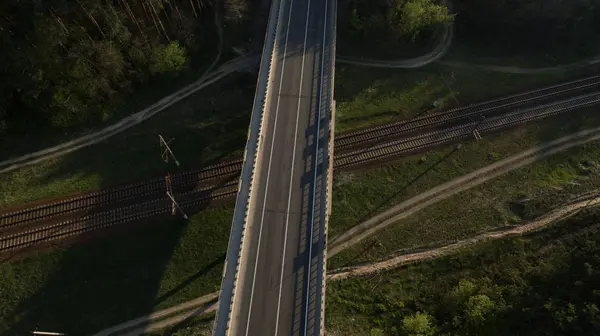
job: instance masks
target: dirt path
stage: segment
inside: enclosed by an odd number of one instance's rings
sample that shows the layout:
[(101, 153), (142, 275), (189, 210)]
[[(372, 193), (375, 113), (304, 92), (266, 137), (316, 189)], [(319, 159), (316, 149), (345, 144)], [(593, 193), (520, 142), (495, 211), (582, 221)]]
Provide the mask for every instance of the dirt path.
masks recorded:
[[(450, 61), (443, 61), (441, 60), (447, 53), (452, 43), (454, 35), (454, 26), (452, 22), (445, 25), (443, 34), (435, 48), (430, 52), (426, 54), (412, 59), (396, 60), (382, 60), (353, 57), (337, 56), (336, 63), (356, 65), (369, 67), (392, 68), (418, 68), (434, 62), (451, 67), (467, 68), (513, 74), (524, 74), (528, 75), (561, 73), (589, 67), (600, 63), (600, 55), (576, 62), (551, 67), (537, 68), (528, 68), (512, 66), (474, 64), (466, 62)], [(452, 3), (448, 1), (448, 6), (452, 11)]]
[(221, 18), (219, 9), (219, 5), (216, 5), (214, 11), (214, 18), (215, 28), (217, 29), (217, 33), (219, 42), (217, 54), (215, 58), (209, 67), (205, 71), (201, 76), (201, 78), (205, 76), (210, 73), (220, 60), (223, 49), (224, 41), (223, 34), (223, 30)]
[[(371, 67), (390, 68), (403, 68), (407, 69), (412, 68), (416, 68), (424, 66), (440, 59), (446, 54), (452, 43), (454, 35), (454, 22), (450, 22), (444, 25), (444, 31), (438, 43), (434, 49), (427, 54), (414, 58), (394, 61), (392, 60), (381, 60), (371, 59), (352, 57), (336, 56), (336, 63), (347, 64)], [(447, 4), (451, 13), (452, 10), (452, 4), (449, 0)]]
[(453, 180), (426, 191), (383, 212), (366, 221), (355, 226), (343, 233), (329, 240), (328, 257), (331, 257), (382, 229), (425, 208), (460, 192), (481, 184), (513, 170), (527, 165), (557, 153), (579, 145), (600, 139), (600, 127), (575, 133), (536, 147), (505, 159)]
[(395, 61), (385, 60), (380, 60), (340, 56), (336, 57), (336, 63), (347, 64), (371, 67), (390, 68), (403, 68), (408, 69), (421, 67), (436, 61), (443, 57), (447, 52), (451, 44), (454, 34), (454, 29), (453, 24), (446, 24), (445, 31), (436, 47), (430, 52), (424, 55), (415, 58)]
[[(600, 139), (600, 126), (572, 134), (533, 148), (436, 187), (422, 194), (412, 198), (354, 227), (345, 233), (330, 240), (328, 251), (329, 258), (370, 235), (399, 220), (405, 218), (426, 207), (460, 192), (475, 186), (513, 170), (527, 165), (570, 148)], [(465, 240), (429, 251), (423, 251), (396, 256), (372, 264), (340, 269), (328, 272), (330, 276), (329, 280), (339, 280), (354, 276), (359, 276), (399, 266), (408, 263), (437, 257), (453, 252), (462, 247), (489, 239), (495, 239), (512, 235), (521, 234), (538, 229), (564, 216), (568, 216), (585, 206), (595, 206), (600, 204), (600, 196), (577, 201), (562, 208), (554, 211), (531, 223), (515, 228), (503, 231), (488, 232), (470, 239)], [(141, 335), (145, 331), (160, 329), (179, 322), (167, 322), (169, 321), (182, 321), (187, 317), (200, 315), (216, 309), (217, 302), (207, 307), (192, 311), (188, 311), (218, 298), (219, 292), (215, 292), (199, 298), (192, 300), (180, 305), (112, 327), (93, 336), (118, 335), (120, 331), (137, 327), (136, 332), (126, 335)]]
[(60, 156), (102, 141), (108, 138), (124, 131), (144, 121), (183, 99), (212, 84), (234, 72), (254, 66), (257, 61), (257, 57), (239, 57), (223, 65), (216, 70), (178, 91), (163, 98), (149, 107), (143, 110), (123, 119), (116, 123), (103, 129), (70, 141), (42, 150), (0, 162), (0, 173), (3, 173), (52, 158)]
[(490, 231), (473, 237), (440, 247), (428, 250), (406, 253), (400, 255), (396, 254), (390, 256), (383, 260), (371, 263), (341, 268), (328, 272), (328, 280), (342, 280), (351, 277), (362, 276), (378, 272), (386, 271), (395, 268), (411, 263), (441, 257), (456, 252), (460, 249), (475, 244), (490, 240), (525, 234), (542, 228), (560, 219), (564, 219), (573, 215), (583, 208), (596, 206), (600, 204), (600, 196), (596, 195), (596, 197), (586, 200), (570, 204), (562, 208), (557, 209), (532, 222), (516, 227), (510, 229)]
[[(219, 295), (219, 292), (214, 292), (186, 302), (148, 315), (143, 316), (103, 330), (93, 335), (94, 336), (102, 336), (117, 335), (124, 331), (130, 330), (137, 327), (136, 331), (140, 331), (142, 325), (145, 331), (151, 331), (147, 328), (159, 323), (155, 320), (160, 320), (162, 323), (168, 321), (175, 321), (178, 316), (180, 317), (185, 316), (189, 317), (212, 311), (216, 308), (216, 301)], [(177, 315), (169, 317), (168, 319), (161, 320), (176, 313)], [(179, 323), (177, 322), (173, 322), (172, 324)], [(130, 331), (128, 335), (132, 332)]]

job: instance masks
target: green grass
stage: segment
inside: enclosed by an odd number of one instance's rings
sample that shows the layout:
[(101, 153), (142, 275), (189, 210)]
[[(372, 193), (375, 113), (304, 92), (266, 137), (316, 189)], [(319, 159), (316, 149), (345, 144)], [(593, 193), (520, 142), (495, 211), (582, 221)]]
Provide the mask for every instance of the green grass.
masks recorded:
[[(247, 75), (239, 75), (225, 80), (187, 99), (145, 122), (103, 142), (57, 158), (0, 175), (0, 208), (13, 204), (83, 191), (113, 186), (123, 183), (155, 177), (168, 172), (186, 171), (199, 168), (207, 164), (216, 162), (227, 156), (240, 152), (244, 148), (254, 91), (254, 77)], [(176, 167), (171, 160), (167, 165), (161, 158), (158, 134), (162, 134), (166, 140), (174, 138), (170, 146), (182, 166)]]
[(192, 318), (170, 327), (166, 328), (162, 330), (145, 334), (151, 336), (163, 336), (167, 335), (172, 336), (208, 336), (212, 335), (212, 328), (214, 320), (214, 313), (210, 313), (199, 317)]
[[(527, 205), (537, 206), (535, 213), (542, 211), (565, 199), (571, 193), (576, 193), (599, 186), (600, 179), (597, 175), (581, 176), (586, 173), (585, 162), (597, 162), (600, 155), (600, 143), (592, 143), (549, 158), (447, 199), (387, 228), (374, 236), (335, 256), (329, 264), (332, 268), (351, 263), (380, 257), (396, 250), (469, 237), (483, 230), (515, 223), (523, 219), (525, 210), (515, 213), (520, 206), (514, 201), (527, 197), (533, 199)], [(459, 150), (452, 153), (452, 147), (402, 159), (371, 170), (341, 173), (334, 177), (332, 215), (328, 235), (332, 237), (367, 219), (389, 207), (431, 188), (539, 144), (579, 130), (599, 125), (598, 107), (549, 119), (479, 141), (468, 142)]]
[(588, 76), (596, 71), (588, 69), (585, 73), (574, 73), (546, 75), (518, 75), (489, 72), (466, 68), (454, 68), (437, 65), (430, 65), (416, 69), (383, 69), (338, 65), (336, 69), (336, 78), (335, 97), (337, 105), (336, 112), (336, 131), (341, 132), (375, 124), (380, 124), (409, 118), (435, 110), (432, 103), (437, 100), (440, 105), (437, 109), (448, 108), (486, 100), (556, 83), (578, 76)]
[[(598, 304), (597, 280), (598, 254), (600, 239), (598, 221), (600, 217), (597, 208), (581, 212), (578, 216), (556, 224), (541, 232), (525, 236), (498, 240), (467, 248), (453, 255), (404, 267), (372, 276), (327, 283), (327, 298), (326, 326), (329, 333), (337, 335), (368, 335), (371, 330), (376, 328), (385, 331), (384, 335), (395, 335), (396, 330), (401, 331), (403, 318), (419, 311), (430, 313), (439, 335), (547, 335), (588, 334), (597, 327), (589, 324), (590, 320), (598, 322), (597, 318), (584, 312), (592, 303)], [(476, 323), (465, 323), (465, 298), (476, 295), (486, 295), (493, 303), (492, 310)], [(572, 305), (576, 314), (574, 318), (565, 319), (565, 310), (569, 312)], [(468, 286), (458, 284), (465, 280), (469, 281)], [(463, 299), (461, 293), (467, 294)]]
[(82, 244), (49, 252), (41, 252), (21, 260), (0, 263), (0, 335), (23, 335), (35, 329), (64, 332), (71, 335), (89, 334), (109, 326), (218, 290), (220, 283), (233, 210), (231, 206), (205, 210), (191, 217), (189, 221), (167, 220), (149, 227), (142, 227), (125, 233), (112, 235)]

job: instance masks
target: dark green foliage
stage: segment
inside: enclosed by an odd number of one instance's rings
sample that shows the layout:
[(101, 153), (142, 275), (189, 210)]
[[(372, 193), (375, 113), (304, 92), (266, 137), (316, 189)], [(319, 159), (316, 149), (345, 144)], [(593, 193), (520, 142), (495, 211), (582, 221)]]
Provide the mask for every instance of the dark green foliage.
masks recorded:
[(422, 30), (427, 29), (433, 26), (451, 21), (452, 17), (448, 12), (448, 8), (444, 5), (435, 4), (432, 0), (415, 0), (403, 1), (397, 0), (395, 6), (390, 11), (388, 15), (389, 20), (392, 24), (392, 29), (414, 41)]
[(153, 53), (153, 63), (150, 70), (154, 73), (176, 73), (184, 70), (188, 62), (185, 49), (175, 41), (173, 41), (167, 45), (159, 48), (156, 48)]
[[(204, 36), (199, 33), (214, 25), (214, 0), (144, 0), (140, 1), (122, 0), (52, 0), (48, 1), (3, 1), (0, 5), (0, 103), (0, 132), (49, 125), (60, 128), (68, 128), (90, 122), (105, 120), (111, 116), (115, 108), (134, 87), (147, 83), (154, 74), (179, 74), (187, 69), (191, 54), (198, 54), (209, 40), (214, 41), (215, 36)], [(214, 54), (214, 42), (208, 50)]]
[[(365, 36), (365, 35), (374, 36), (384, 33), (382, 38), (386, 39), (385, 43), (391, 43), (403, 41), (415, 41), (421, 32), (426, 30), (430, 30), (440, 23), (444, 23), (452, 20), (452, 16), (448, 12), (448, 8), (443, 4), (438, 4), (431, 0), (412, 0), (376, 1), (350, 0), (348, 3), (349, 8), (348, 20), (350, 32), (356, 35)], [(387, 40), (387, 38), (393, 38), (393, 40)]]
[(415, 314), (409, 315), (404, 317), (402, 321), (402, 330), (404, 335), (411, 336), (429, 336), (434, 335), (435, 329), (433, 325), (431, 316), (429, 314), (420, 312), (416, 312)]

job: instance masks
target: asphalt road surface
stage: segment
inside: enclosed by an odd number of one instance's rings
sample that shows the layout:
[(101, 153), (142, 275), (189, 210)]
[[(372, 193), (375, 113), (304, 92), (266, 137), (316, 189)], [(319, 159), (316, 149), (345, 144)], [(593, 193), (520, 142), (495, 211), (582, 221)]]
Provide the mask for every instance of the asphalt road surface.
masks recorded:
[(327, 97), (327, 81), (323, 81), (324, 66), (332, 54), (329, 41), (332, 33), (332, 0), (283, 0), (280, 12), (276, 54), (271, 85), (272, 94), (266, 110), (261, 150), (257, 159), (260, 163), (255, 178), (254, 205), (248, 214), (245, 267), (239, 271), (236, 305), (232, 313), (230, 335), (315, 335), (320, 331), (320, 284), (317, 269), (324, 246), (324, 235), (319, 235), (322, 226), (319, 218), (323, 180), (319, 150), (322, 150), (328, 118), (317, 118)]

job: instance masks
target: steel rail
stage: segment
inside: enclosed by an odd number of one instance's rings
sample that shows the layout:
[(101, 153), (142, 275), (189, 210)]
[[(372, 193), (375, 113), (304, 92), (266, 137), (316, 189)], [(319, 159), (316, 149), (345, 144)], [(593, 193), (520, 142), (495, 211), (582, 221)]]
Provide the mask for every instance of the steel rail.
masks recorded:
[(600, 76), (593, 76), (526, 92), (520, 94), (512, 95), (480, 103), (473, 104), (444, 111), (429, 114), (412, 119), (368, 128), (340, 135), (335, 140), (336, 149), (341, 149), (353, 146), (357, 143), (378, 140), (387, 136), (397, 136), (449, 123), (467, 119), (481, 115), (487, 115), (511, 107), (524, 104), (533, 103), (563, 94), (586, 90), (600, 87)]
[[(538, 107), (518, 110), (510, 113), (479, 121), (472, 121), (465, 124), (380, 144), (369, 148), (334, 155), (334, 169), (340, 169), (384, 159), (389, 157), (410, 154), (424, 149), (457, 141), (470, 137), (475, 128), (481, 133), (488, 133), (512, 127), (531, 121), (589, 106), (600, 104), (600, 91), (546, 104)], [(28, 246), (33, 245), (28, 243), (24, 245), (15, 240), (15, 234), (21, 234), (21, 237), (30, 236), (23, 241), (41, 241), (33, 235), (39, 231), (49, 232), (50, 228), (65, 227), (66, 223), (94, 223), (85, 227), (69, 229), (74, 233), (70, 234), (63, 230), (58, 233), (59, 238), (95, 230), (147, 217), (170, 210), (170, 203), (160, 190), (150, 193), (143, 183), (124, 187), (115, 190), (136, 190), (142, 193), (125, 196), (118, 194), (111, 197), (132, 200), (143, 195), (157, 198), (141, 203), (146, 205), (153, 204), (162, 210), (147, 208), (139, 208), (140, 204), (121, 206), (91, 214), (84, 214), (74, 219), (64, 220), (55, 224), (42, 224), (36, 228), (24, 227), (24, 231), (16, 233), (10, 232), (0, 235), (0, 252), (15, 248), (10, 246)], [(85, 202), (101, 192), (71, 200), (38, 206), (29, 211), (19, 211), (19, 222), (7, 224), (5, 215), (0, 216), (3, 225), (0, 229), (11, 228), (16, 231), (18, 225), (55, 217), (57, 212), (51, 213), (52, 206), (58, 204), (65, 207), (60, 213), (64, 215), (97, 206)], [(197, 188), (193, 190), (176, 194), (177, 199), (185, 206), (189, 204), (198, 204), (235, 195), (236, 178), (227, 183)], [(228, 174), (236, 177), (235, 162), (215, 168), (226, 169)], [(180, 181), (185, 181), (189, 177), (199, 172), (183, 173)], [(84, 208), (76, 209), (77, 201), (84, 203)], [(148, 215), (141, 215), (140, 211), (146, 211)], [(10, 238), (13, 243), (4, 243)], [(130, 215), (131, 210), (138, 215)], [(211, 173), (204, 176), (215, 176)]]
[[(593, 76), (543, 88), (519, 94), (449, 110), (416, 118), (411, 120), (373, 127), (341, 135), (335, 138), (335, 148), (338, 152), (354, 146), (363, 145), (390, 137), (395, 137), (434, 127), (471, 118), (481, 115), (488, 115), (502, 109), (519, 105), (536, 102), (563, 94), (570, 93), (596, 88), (600, 86), (600, 76)], [(123, 186), (71, 197), (44, 204), (0, 214), (0, 230), (19, 225), (105, 206), (116, 205), (138, 198), (161, 194), (165, 191), (165, 183), (163, 178), (155, 178), (148, 181), (130, 184)], [(176, 188), (205, 183), (222, 178), (239, 176), (242, 166), (242, 160), (235, 160), (207, 167), (202, 169), (172, 175), (172, 186)]]

